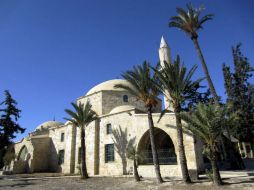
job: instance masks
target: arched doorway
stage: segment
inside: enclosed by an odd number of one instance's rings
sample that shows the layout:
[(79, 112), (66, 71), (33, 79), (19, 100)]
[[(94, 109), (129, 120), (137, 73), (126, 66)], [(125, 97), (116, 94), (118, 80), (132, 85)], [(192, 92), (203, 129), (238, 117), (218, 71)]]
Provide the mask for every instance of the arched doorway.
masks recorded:
[(18, 160), (22, 160), (25, 161), (26, 159), (27, 153), (28, 155), (28, 150), (26, 146), (23, 146), (20, 151), (18, 155)]
[[(158, 154), (159, 162), (161, 164), (177, 164), (177, 159), (176, 157), (174, 145), (170, 137), (166, 132), (161, 129), (157, 128), (154, 128), (154, 137), (157, 150)], [(153, 160), (151, 146), (149, 132), (150, 131), (146, 131), (140, 140), (138, 146), (138, 152), (142, 155), (143, 159), (139, 161), (139, 164), (148, 165), (153, 164)]]

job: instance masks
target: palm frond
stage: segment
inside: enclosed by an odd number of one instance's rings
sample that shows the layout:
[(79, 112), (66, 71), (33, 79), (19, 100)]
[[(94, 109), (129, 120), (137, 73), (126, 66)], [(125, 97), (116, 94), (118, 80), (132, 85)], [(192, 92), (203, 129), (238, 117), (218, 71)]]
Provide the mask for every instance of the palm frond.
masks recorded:
[(69, 121), (74, 125), (79, 127), (83, 127), (86, 126), (93, 121), (97, 119), (97, 115), (95, 111), (92, 110), (92, 106), (88, 100), (85, 105), (83, 103), (79, 102), (78, 104), (74, 103), (71, 103), (74, 109), (74, 111), (73, 111), (69, 109), (65, 109), (65, 112), (71, 117), (69, 118), (64, 118), (64, 119)]
[(148, 62), (144, 61), (142, 65), (134, 66), (132, 70), (129, 70), (123, 73), (122, 76), (130, 85), (118, 84), (115, 85), (115, 88), (121, 88), (125, 90), (126, 90), (132, 94), (137, 97), (138, 100), (142, 100), (145, 104), (148, 107), (152, 107), (156, 106), (157, 102), (158, 90), (154, 84), (156, 80), (156, 78), (151, 72), (150, 65)]
[(200, 28), (201, 29), (203, 24), (207, 21), (213, 19), (213, 15), (212, 14), (208, 14), (200, 18), (201, 11), (202, 13), (204, 9), (200, 7), (198, 8), (194, 8), (190, 3), (186, 5), (187, 9), (186, 10), (182, 8), (177, 8), (177, 12), (178, 14), (177, 16), (173, 16), (170, 18), (169, 27), (174, 27), (178, 28), (186, 33), (192, 38), (196, 38), (198, 37), (197, 32)]

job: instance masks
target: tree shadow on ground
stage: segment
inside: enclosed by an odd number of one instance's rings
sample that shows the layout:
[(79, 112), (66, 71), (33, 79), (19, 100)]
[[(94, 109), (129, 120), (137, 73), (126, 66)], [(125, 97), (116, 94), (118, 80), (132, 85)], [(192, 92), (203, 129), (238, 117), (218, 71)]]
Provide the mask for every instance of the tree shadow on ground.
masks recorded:
[(254, 178), (249, 178), (248, 180), (233, 182), (225, 182), (224, 180), (223, 184), (226, 185), (230, 185), (243, 184), (253, 184), (254, 182)]
[(12, 181), (16, 183), (12, 184), (0, 185), (0, 189), (3, 188), (3, 189), (9, 187), (16, 187), (20, 188), (29, 186), (30, 185), (34, 185), (35, 183), (30, 182), (27, 180), (21, 180), (17, 181)]

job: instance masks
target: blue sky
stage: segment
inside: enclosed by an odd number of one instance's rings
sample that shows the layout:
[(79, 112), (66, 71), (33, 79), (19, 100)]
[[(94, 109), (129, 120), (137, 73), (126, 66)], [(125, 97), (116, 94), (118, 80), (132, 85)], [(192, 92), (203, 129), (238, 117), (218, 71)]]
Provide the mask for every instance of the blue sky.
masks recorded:
[[(65, 116), (64, 109), (70, 107), (70, 102), (83, 95), (91, 88), (97, 84), (106, 80), (120, 77), (121, 73), (135, 65), (147, 60), (154, 65), (158, 62), (158, 50), (161, 36), (163, 35), (169, 44), (173, 58), (179, 53), (187, 68), (197, 63), (199, 67), (195, 77), (204, 76), (197, 56), (191, 41), (185, 34), (173, 28), (168, 28), (169, 17), (176, 14), (176, 7), (183, 7), (190, 1), (164, 0), (90, 0), (76, 1), (66, 0), (0, 0), (0, 69), (1, 73), (0, 86), (0, 99), (3, 100), (3, 91), (7, 88), (18, 102), (18, 107), (23, 110), (19, 123), (28, 130), (22, 135), (18, 135), (17, 140), (23, 137), (41, 123), (48, 120), (56, 119), (62, 121)], [(249, 59), (252, 65), (254, 61), (254, 12), (254, 2), (250, 0), (241, 1), (231, 0), (215, 0), (211, 1), (191, 1), (195, 7), (203, 3), (206, 7), (206, 13), (215, 13), (214, 21), (207, 22), (200, 34), (199, 40), (218, 94), (225, 99), (225, 93), (221, 68), (223, 63), (232, 64), (231, 47), (239, 42), (243, 44), (242, 51)]]

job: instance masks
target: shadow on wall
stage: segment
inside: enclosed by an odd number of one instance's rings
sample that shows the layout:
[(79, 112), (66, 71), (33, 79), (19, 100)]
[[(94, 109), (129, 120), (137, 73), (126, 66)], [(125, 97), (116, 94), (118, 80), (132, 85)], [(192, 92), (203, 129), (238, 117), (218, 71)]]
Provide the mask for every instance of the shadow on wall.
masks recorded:
[(123, 131), (119, 125), (119, 128), (117, 129), (113, 129), (112, 132), (114, 138), (112, 138), (114, 142), (116, 149), (116, 150), (120, 157), (122, 162), (123, 175), (127, 175), (127, 149), (134, 146), (135, 140), (136, 138), (134, 137), (128, 140), (128, 136), (127, 129), (126, 127), (124, 131)]
[[(185, 124), (181, 124), (183, 125), (183, 132), (186, 136), (187, 135), (193, 136), (193, 134), (187, 129)], [(176, 126), (172, 125), (166, 124), (166, 127), (171, 128), (176, 130), (178, 128)]]
[(58, 164), (59, 160), (58, 152), (57, 151), (55, 145), (52, 140), (51, 138), (50, 140), (50, 150), (49, 154), (50, 152), (49, 159), (49, 165), (48, 163), (49, 169), (48, 167), (49, 172), (57, 172), (61, 173), (62, 172), (62, 168), (61, 165)]

